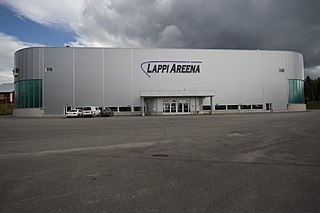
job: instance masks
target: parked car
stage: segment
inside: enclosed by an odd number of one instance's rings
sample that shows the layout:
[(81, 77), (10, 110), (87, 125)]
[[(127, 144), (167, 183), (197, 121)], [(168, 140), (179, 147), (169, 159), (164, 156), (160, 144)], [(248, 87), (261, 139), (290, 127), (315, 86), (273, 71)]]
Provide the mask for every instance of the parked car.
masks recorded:
[(66, 117), (81, 117), (83, 115), (82, 110), (76, 109), (72, 109), (66, 112)]
[(110, 117), (114, 115), (114, 112), (108, 107), (104, 107), (106, 108), (102, 108), (101, 113), (101, 117)]
[(100, 115), (100, 111), (98, 107), (94, 106), (86, 106), (84, 107), (83, 108), (83, 116), (86, 117), (95, 117)]

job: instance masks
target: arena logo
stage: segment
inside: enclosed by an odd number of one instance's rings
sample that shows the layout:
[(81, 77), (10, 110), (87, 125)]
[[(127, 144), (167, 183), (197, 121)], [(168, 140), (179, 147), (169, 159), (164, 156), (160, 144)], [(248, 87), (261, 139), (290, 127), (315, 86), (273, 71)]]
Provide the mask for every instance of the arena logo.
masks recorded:
[(200, 73), (201, 71), (201, 67), (202, 61), (147, 61), (142, 63), (141, 63), (140, 67), (143, 72), (150, 78), (151, 78), (151, 74), (155, 74), (166, 73), (170, 74), (179, 73)]

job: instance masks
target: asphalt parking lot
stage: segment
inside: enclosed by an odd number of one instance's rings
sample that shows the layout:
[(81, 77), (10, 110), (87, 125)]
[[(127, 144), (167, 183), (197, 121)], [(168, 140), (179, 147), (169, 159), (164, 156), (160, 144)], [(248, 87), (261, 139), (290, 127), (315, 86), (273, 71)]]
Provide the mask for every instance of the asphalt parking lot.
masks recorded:
[(188, 212), (320, 212), (320, 110), (295, 113), (272, 113), (189, 116), (165, 116), (93, 118), (28, 118), (0, 117), (0, 212)]

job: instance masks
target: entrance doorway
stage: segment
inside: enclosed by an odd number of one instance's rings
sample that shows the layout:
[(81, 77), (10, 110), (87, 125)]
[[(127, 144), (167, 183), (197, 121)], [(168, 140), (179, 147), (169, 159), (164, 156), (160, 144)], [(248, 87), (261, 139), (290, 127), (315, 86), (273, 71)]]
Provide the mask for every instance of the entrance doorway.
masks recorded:
[(67, 114), (65, 113), (69, 111), (73, 108), (72, 107), (67, 105), (67, 106), (64, 107), (64, 114)]
[(268, 111), (272, 111), (272, 103), (266, 103), (266, 110)]
[(165, 101), (163, 103), (163, 114), (190, 114), (190, 100), (182, 99), (181, 100)]

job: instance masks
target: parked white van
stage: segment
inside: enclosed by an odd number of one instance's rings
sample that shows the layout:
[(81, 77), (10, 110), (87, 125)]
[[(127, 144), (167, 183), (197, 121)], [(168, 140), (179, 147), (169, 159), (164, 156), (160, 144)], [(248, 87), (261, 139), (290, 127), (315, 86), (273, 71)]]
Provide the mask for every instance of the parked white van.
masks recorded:
[(82, 112), (84, 117), (90, 117), (88, 116), (95, 117), (100, 115), (100, 111), (98, 107), (96, 106), (84, 106)]

